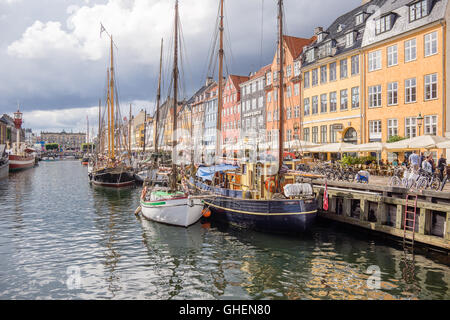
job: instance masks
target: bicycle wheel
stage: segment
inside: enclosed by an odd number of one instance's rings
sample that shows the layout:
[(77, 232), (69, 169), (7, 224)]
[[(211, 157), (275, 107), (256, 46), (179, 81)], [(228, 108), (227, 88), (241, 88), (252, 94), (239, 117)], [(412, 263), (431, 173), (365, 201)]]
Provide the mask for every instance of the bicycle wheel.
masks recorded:
[(437, 178), (433, 178), (430, 184), (429, 183), (429, 187), (433, 190), (439, 191), (440, 189), (441, 181)]
[(426, 188), (428, 183), (428, 181), (426, 177), (421, 177), (417, 180), (416, 181), (414, 185), (415, 189), (421, 190)]
[(402, 182), (398, 176), (392, 176), (389, 181), (389, 186), (393, 187), (397, 187), (402, 185)]

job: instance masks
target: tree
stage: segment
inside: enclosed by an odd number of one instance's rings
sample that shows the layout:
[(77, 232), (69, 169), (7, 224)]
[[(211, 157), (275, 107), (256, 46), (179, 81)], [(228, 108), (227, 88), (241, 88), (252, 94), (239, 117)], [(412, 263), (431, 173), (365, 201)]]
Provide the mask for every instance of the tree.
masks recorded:
[(403, 140), (407, 139), (406, 138), (396, 135), (392, 136), (387, 140), (387, 143), (391, 143)]

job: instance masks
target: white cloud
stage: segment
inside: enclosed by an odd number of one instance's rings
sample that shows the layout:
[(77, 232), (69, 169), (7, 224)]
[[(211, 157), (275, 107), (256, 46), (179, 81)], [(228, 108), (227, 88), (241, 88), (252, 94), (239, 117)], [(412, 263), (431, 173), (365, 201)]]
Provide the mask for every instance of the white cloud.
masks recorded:
[[(161, 36), (169, 37), (172, 29), (173, 1), (123, 0), (110, 0), (105, 4), (88, 5), (88, 0), (84, 6), (70, 5), (66, 10), (69, 15), (65, 29), (60, 22), (52, 21), (46, 22), (36, 21), (22, 34), (21, 38), (8, 46), (8, 54), (15, 57), (34, 59), (71, 52), (85, 60), (99, 60), (108, 53), (107, 49), (108, 41), (105, 33), (100, 40), (100, 22), (104, 25), (107, 30), (113, 37), (121, 53), (132, 57), (134, 61), (148, 64), (158, 60), (158, 55), (154, 54), (158, 51)], [(215, 15), (213, 7), (202, 5), (201, 1), (187, 1), (181, 5), (184, 16), (188, 17), (183, 23), (183, 29), (185, 38), (200, 33), (202, 24), (207, 17), (210, 21)]]
[(3, 3), (10, 4), (18, 2), (20, 2), (23, 0), (0, 0), (0, 4)]

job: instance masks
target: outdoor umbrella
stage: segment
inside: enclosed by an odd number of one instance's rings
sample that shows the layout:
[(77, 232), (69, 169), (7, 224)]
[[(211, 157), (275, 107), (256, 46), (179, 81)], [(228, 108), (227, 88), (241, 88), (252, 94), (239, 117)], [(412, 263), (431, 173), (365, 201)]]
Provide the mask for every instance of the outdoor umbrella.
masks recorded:
[(450, 140), (448, 140), (437, 144), (438, 149), (439, 148), (446, 149), (450, 148)]
[(373, 142), (371, 143), (361, 144), (355, 145), (351, 145), (348, 147), (343, 148), (343, 152), (380, 152), (384, 149), (386, 144), (385, 143), (377, 142)]
[(308, 148), (309, 153), (310, 152), (317, 153), (338, 153), (347, 152), (343, 149), (353, 146), (352, 144), (344, 143), (340, 142), (342, 143), (336, 143), (321, 145), (316, 147)]
[(438, 148), (437, 144), (443, 142), (447, 141), (447, 139), (443, 137), (428, 135), (423, 135), (425, 136), (420, 136), (399, 141), (392, 143), (386, 143), (386, 149), (390, 151), (396, 150), (399, 151), (409, 150), (426, 149), (433, 149)]

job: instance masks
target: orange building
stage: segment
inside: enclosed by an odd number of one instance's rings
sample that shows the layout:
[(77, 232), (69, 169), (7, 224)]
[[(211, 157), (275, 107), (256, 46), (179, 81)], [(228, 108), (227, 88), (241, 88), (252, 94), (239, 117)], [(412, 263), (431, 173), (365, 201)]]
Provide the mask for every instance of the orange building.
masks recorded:
[[(448, 87), (445, 82), (448, 59), (446, 52), (448, 45), (448, 26), (449, 8), (447, 0), (439, 1), (430, 1), (426, 0), (409, 2), (388, 0), (381, 6), (379, 11), (369, 23), (363, 43), (365, 70), (365, 87), (364, 142), (387, 141), (394, 136), (399, 136), (407, 138), (427, 134), (442, 136), (449, 135), (448, 114), (450, 108), (446, 101)], [(390, 161), (395, 156), (390, 154), (384, 154)]]
[[(283, 66), (284, 72), (284, 93), (285, 137), (285, 141), (290, 141), (300, 138), (301, 94), (301, 61), (296, 59), (300, 56), (304, 47), (311, 43), (313, 39), (300, 38), (284, 35), (282, 41), (284, 56)], [(280, 63), (278, 58), (279, 46), (269, 69), (266, 74), (266, 84), (265, 88), (266, 92), (266, 121), (267, 135), (266, 139), (269, 144), (277, 143), (277, 130), (279, 130), (279, 103), (278, 99), (279, 85), (279, 77)]]

